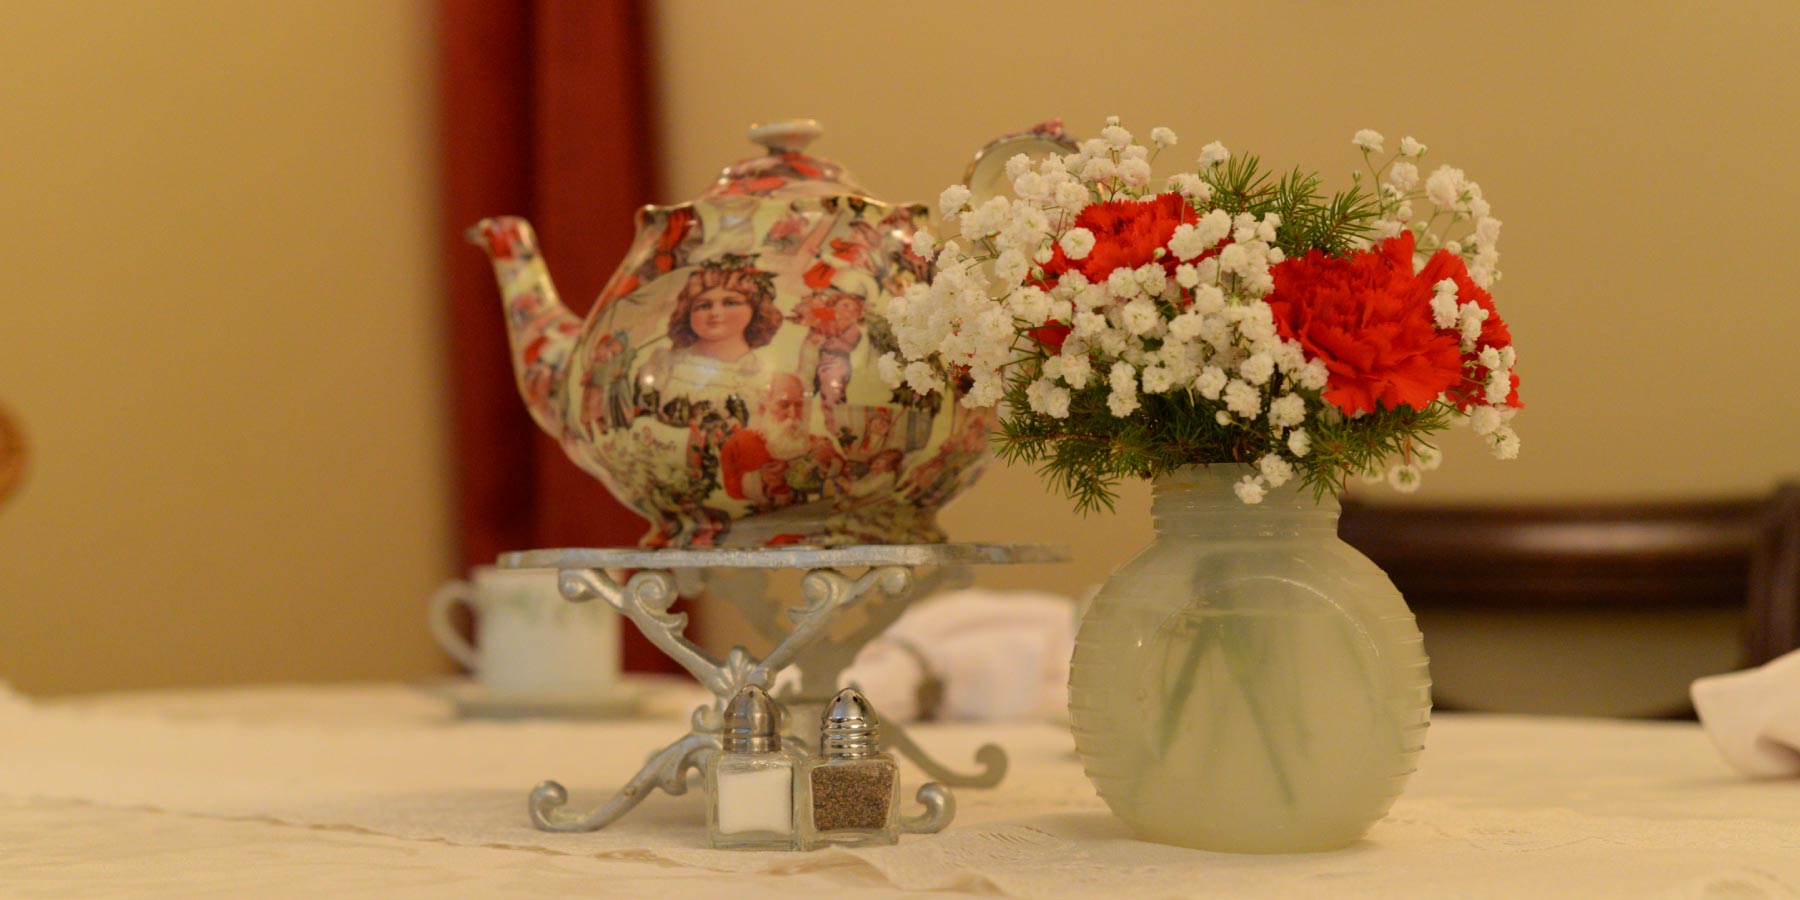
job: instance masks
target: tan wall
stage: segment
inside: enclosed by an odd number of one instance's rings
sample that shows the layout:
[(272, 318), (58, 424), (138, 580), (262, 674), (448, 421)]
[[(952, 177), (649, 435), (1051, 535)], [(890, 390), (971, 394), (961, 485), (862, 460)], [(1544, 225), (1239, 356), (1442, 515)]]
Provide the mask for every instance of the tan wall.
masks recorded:
[[(419, 623), (424, 593), (450, 567), (433, 199), (430, 2), (254, 2), (9, 3), (0, 45), (0, 258), (8, 277), (0, 320), (0, 401), (24, 417), (37, 457), (26, 491), (0, 510), (0, 676), (29, 691), (292, 678), (417, 677), (444, 669)], [(1618, 11), (1532, 4), (1105, 3), (919, 1), (906, 4), (673, 0), (655, 5), (666, 114), (667, 200), (695, 194), (720, 164), (745, 155), (748, 122), (804, 114), (827, 124), (820, 152), (845, 163), (882, 198), (930, 200), (989, 135), (1056, 114), (1088, 133), (1107, 114), (1180, 131), (1182, 160), (1213, 138), (1273, 162), (1347, 174), (1355, 128), (1416, 135), (1482, 182), (1506, 224), (1501, 302), (1523, 351), (1525, 457), (1501, 466), (1460, 433), (1420, 499), (1670, 495), (1757, 490), (1796, 469), (1800, 256), (1787, 249), (1800, 190), (1796, 169), (1800, 6), (1776, 3)], [(1127, 487), (1116, 516), (1077, 518), (1027, 472), (997, 470), (945, 517), (957, 539), (1064, 542), (1076, 548), (1075, 565), (989, 573), (985, 583), (1071, 589), (1097, 580), (1149, 537), (1144, 489)]]
[(0, 677), (31, 693), (228, 681), (420, 676), (445, 665), (420, 625), (425, 594), (450, 565), (435, 255), (431, 4), (424, 2), (157, 2), (6, 3), (0, 40), (0, 397), (25, 423), (35, 455), (27, 484), (0, 512)]

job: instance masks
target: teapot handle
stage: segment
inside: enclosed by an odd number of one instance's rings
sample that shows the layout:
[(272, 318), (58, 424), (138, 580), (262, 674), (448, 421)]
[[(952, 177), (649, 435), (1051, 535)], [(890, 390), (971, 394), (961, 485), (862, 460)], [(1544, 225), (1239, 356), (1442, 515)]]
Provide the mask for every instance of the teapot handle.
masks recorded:
[(1022, 153), (1035, 161), (1053, 155), (1064, 155), (1078, 151), (1077, 144), (1064, 133), (1062, 119), (1049, 119), (1022, 131), (1001, 136), (978, 150), (965, 171), (963, 182), (971, 191), (970, 206), (977, 206), (995, 196), (1012, 196), (1010, 181), (1005, 174), (1005, 165), (1013, 157)]

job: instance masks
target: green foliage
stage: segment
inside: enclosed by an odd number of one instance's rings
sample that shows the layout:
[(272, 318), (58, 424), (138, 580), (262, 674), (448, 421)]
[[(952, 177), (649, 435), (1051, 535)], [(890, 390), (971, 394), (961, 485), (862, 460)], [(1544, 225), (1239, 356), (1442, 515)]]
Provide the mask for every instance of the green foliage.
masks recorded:
[(1295, 168), (1272, 184), (1255, 154), (1231, 158), (1222, 164), (1202, 171), (1200, 176), (1213, 188), (1212, 204), (1233, 216), (1247, 212), (1259, 218), (1273, 212), (1282, 218), (1273, 243), (1289, 256), (1299, 256), (1316, 249), (1335, 256), (1349, 252), (1357, 239), (1369, 236), (1372, 222), (1382, 214), (1378, 199), (1364, 191), (1360, 182), (1322, 202), (1318, 176)]
[[(1219, 423), (1224, 404), (1190, 391), (1140, 395), (1141, 408), (1126, 419), (1113, 416), (1108, 406), (1109, 387), (1099, 378), (1071, 394), (1069, 415), (1060, 419), (1031, 411), (1024, 393), (1033, 376), (1021, 373), (1010, 378), (1006, 398), (1008, 413), (1001, 418), (995, 439), (996, 453), (1004, 462), (1033, 465), (1054, 488), (1074, 500), (1080, 513), (1113, 509), (1121, 479), (1152, 479), (1195, 464), (1248, 463), (1285, 450), (1285, 439), (1271, 436), (1265, 421)], [(1315, 417), (1306, 424), (1312, 451), (1295, 462), (1297, 478), (1317, 496), (1342, 492), (1350, 475), (1381, 472), (1388, 458), (1410, 458), (1414, 446), (1432, 447), (1427, 436), (1448, 425), (1449, 411), (1438, 404), (1422, 410), (1382, 409), (1357, 418)], [(1301, 391), (1311, 406), (1321, 401), (1316, 392)]]

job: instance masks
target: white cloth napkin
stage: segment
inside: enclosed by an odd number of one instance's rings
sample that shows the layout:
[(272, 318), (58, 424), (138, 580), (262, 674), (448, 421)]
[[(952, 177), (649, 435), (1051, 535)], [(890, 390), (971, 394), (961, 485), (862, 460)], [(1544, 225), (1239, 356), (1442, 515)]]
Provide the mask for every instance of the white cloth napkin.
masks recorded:
[[(1055, 718), (1066, 707), (1069, 666), (1077, 623), (1075, 601), (1059, 595), (1031, 592), (997, 592), (971, 589), (948, 593), (911, 607), (880, 637), (868, 644), (842, 676), (842, 684), (857, 684), (886, 719), (908, 722), (926, 714), (944, 720), (1014, 720)], [(942, 693), (927, 687), (926, 694), (938, 694), (936, 709), (921, 709), (921, 685), (937, 680)]]
[(1765, 778), (1800, 775), (1800, 651), (1793, 651), (1756, 668), (1698, 679), (1691, 684), (1690, 695), (1706, 732), (1727, 763), (1747, 776)]

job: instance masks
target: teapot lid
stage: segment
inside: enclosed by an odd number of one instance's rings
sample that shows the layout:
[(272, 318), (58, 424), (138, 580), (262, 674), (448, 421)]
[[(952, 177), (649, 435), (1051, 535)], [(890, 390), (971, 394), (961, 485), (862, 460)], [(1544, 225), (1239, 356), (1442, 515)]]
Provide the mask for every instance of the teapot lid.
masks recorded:
[(805, 154), (804, 147), (823, 133), (819, 122), (809, 119), (797, 119), (752, 125), (748, 138), (768, 150), (765, 155), (734, 163), (723, 170), (719, 179), (701, 195), (701, 199), (715, 199), (729, 196), (776, 197), (858, 195), (867, 196), (867, 192), (839, 164)]

